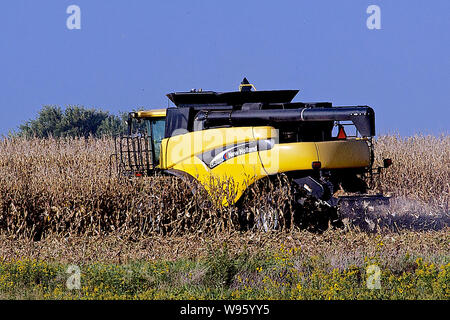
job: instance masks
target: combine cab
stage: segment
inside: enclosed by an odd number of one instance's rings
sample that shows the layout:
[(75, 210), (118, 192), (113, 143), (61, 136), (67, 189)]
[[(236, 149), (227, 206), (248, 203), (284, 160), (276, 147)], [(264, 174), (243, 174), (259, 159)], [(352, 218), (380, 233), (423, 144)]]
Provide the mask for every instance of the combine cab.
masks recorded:
[[(239, 205), (250, 187), (259, 180), (283, 176), (295, 195), (293, 214), (298, 216), (312, 214), (307, 210), (324, 212), (333, 221), (338, 221), (338, 207), (350, 208), (364, 203), (372, 206), (388, 203), (389, 199), (381, 195), (368, 195), (369, 183), (383, 168), (373, 168), (374, 156), (372, 139), (375, 135), (375, 111), (367, 106), (333, 106), (328, 102), (291, 102), (299, 90), (257, 91), (245, 78), (238, 91), (221, 93), (209, 91), (193, 90), (186, 92), (171, 93), (166, 95), (177, 107), (129, 113), (128, 134), (116, 139), (116, 167), (118, 175), (135, 176), (150, 176), (157, 173), (176, 176), (192, 183), (197, 182), (209, 191), (213, 189), (212, 184), (233, 181), (233, 198), (222, 199), (222, 205)], [(279, 228), (278, 217), (268, 217), (256, 224), (265, 230)], [(391, 164), (390, 159), (384, 159), (384, 169)], [(345, 192), (345, 196), (336, 196)]]

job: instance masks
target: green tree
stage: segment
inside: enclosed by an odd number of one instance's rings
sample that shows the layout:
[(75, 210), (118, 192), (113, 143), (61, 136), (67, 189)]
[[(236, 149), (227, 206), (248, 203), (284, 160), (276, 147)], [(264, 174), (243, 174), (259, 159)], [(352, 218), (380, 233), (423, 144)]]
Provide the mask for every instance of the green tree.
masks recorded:
[(56, 106), (44, 106), (42, 110), (40, 111), (37, 119), (28, 121), (24, 124), (19, 126), (19, 134), (21, 135), (28, 136), (47, 137), (51, 135), (56, 136), (60, 136), (61, 132), (61, 124), (63, 117), (63, 113), (60, 107)]
[(101, 111), (94, 109), (87, 109), (81, 106), (68, 106), (64, 111), (58, 106), (44, 106), (36, 119), (28, 121), (24, 124), (20, 125), (18, 135), (29, 137), (36, 136), (34, 137), (45, 138), (50, 136), (57, 137), (87, 137), (90, 135), (97, 136), (118, 134), (124, 132), (126, 126), (123, 120), (125, 114), (121, 114), (121, 116), (111, 115), (107, 112)]
[(104, 119), (100, 125), (97, 130), (97, 136), (102, 136), (106, 135), (111, 136), (113, 135), (124, 134), (127, 132), (127, 128), (126, 121), (128, 118), (128, 114), (126, 113), (120, 113), (120, 115), (118, 116), (109, 116), (108, 118)]
[(100, 111), (93, 109), (84, 109), (83, 107), (73, 106), (68, 106), (65, 111), (64, 116), (61, 122), (61, 136), (66, 137), (82, 136), (87, 137), (90, 135), (96, 135), (98, 128), (104, 120), (108, 118), (108, 113)]

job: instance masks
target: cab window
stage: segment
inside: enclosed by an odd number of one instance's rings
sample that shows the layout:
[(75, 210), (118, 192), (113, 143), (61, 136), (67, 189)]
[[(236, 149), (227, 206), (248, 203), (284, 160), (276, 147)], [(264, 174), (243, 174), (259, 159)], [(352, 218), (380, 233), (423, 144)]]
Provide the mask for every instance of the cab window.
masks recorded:
[(160, 154), (161, 142), (164, 137), (165, 131), (165, 117), (163, 118), (147, 119), (146, 121), (147, 129), (147, 133), (150, 141), (149, 142), (152, 147), (154, 147), (154, 165), (159, 165)]

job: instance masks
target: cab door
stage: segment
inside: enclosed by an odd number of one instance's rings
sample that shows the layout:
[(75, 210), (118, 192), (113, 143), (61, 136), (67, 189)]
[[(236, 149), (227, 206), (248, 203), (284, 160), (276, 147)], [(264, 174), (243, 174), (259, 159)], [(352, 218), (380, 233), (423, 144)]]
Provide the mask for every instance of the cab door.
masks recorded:
[(164, 138), (165, 132), (165, 127), (166, 117), (159, 117), (157, 118), (152, 118), (146, 119), (147, 132), (149, 141), (149, 145), (151, 146), (151, 150), (152, 160), (153, 167), (158, 166), (160, 163), (161, 143)]

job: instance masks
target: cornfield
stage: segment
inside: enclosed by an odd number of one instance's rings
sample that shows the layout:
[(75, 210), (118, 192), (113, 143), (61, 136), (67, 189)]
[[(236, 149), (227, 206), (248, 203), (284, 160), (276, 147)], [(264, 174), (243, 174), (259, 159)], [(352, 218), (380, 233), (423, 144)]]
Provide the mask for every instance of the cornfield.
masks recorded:
[[(174, 235), (187, 232), (196, 234), (229, 232), (237, 229), (239, 217), (234, 207), (220, 208), (212, 205), (203, 192), (192, 194), (191, 188), (183, 182), (170, 178), (158, 176), (140, 179), (125, 179), (110, 175), (110, 155), (113, 151), (113, 140), (108, 138), (98, 139), (93, 138), (39, 139), (5, 138), (0, 141), (0, 233), (9, 237), (39, 240), (51, 235), (68, 236), (98, 236), (106, 234), (117, 234), (131, 238), (137, 238), (154, 234)], [(360, 220), (377, 220), (378, 225), (388, 227), (392, 223), (409, 228), (442, 228), (447, 226), (449, 221), (448, 206), (450, 194), (450, 135), (440, 136), (417, 136), (405, 138), (397, 136), (382, 136), (376, 140), (376, 159), (392, 157), (394, 165), (376, 179), (376, 190), (393, 195), (397, 199), (391, 207), (383, 209), (381, 216), (346, 217), (355, 224)], [(257, 214), (264, 198), (255, 192), (248, 206), (248, 211)], [(278, 195), (280, 202), (284, 196)]]

